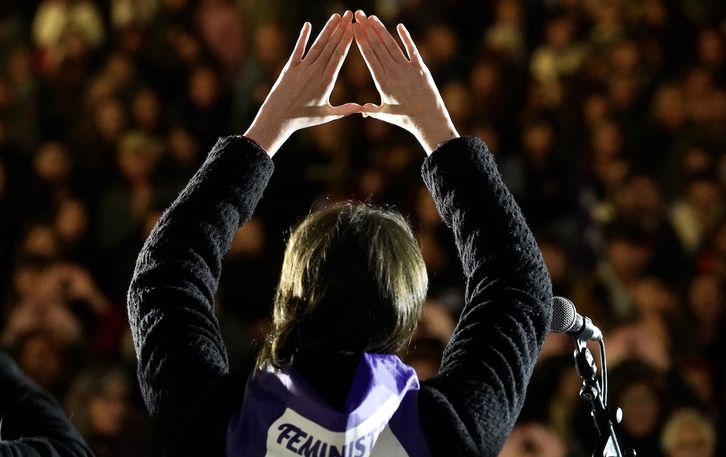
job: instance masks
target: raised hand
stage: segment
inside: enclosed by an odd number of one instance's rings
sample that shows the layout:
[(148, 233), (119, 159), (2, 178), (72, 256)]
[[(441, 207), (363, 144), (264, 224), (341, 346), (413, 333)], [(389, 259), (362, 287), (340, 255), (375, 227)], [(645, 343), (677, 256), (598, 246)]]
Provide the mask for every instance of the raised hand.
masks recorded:
[(421, 144), (428, 155), (441, 143), (459, 136), (430, 73), (405, 27), (400, 23), (397, 30), (406, 50), (407, 57), (395, 40), (376, 16), (367, 17), (362, 11), (356, 11), (355, 16), (356, 22), (353, 26), (355, 40), (370, 71), (381, 98), (380, 106), (370, 103), (363, 105), (363, 113), (370, 116), (404, 128), (413, 134)]
[(305, 56), (305, 50), (311, 30), (311, 23), (305, 23), (291, 56), (245, 135), (258, 143), (272, 156), (289, 136), (297, 130), (325, 123), (353, 113), (360, 113), (362, 109), (360, 105), (352, 103), (336, 106), (330, 105), (329, 98), (353, 39), (352, 12), (346, 11), (342, 17), (336, 13), (328, 21)]

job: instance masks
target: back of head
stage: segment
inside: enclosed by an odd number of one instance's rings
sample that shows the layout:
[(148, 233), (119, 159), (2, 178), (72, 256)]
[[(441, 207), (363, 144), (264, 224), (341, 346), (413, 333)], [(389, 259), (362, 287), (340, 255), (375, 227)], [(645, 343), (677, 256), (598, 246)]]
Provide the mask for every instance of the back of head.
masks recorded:
[(290, 361), (298, 349), (309, 348), (353, 352), (396, 353), (405, 348), (416, 325), (426, 293), (427, 276), (420, 250), (406, 220), (397, 212), (374, 208), (365, 204), (343, 203), (324, 208), (309, 215), (292, 232), (286, 251), (273, 311), (273, 329), (258, 359), (258, 365), (278, 365)]

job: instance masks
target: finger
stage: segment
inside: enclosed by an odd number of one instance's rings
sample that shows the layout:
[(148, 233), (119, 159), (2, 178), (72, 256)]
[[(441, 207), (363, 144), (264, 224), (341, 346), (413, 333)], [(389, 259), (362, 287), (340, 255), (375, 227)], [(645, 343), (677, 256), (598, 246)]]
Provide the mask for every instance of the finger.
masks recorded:
[(311, 25), (309, 22), (305, 22), (302, 28), (298, 39), (289, 61), (292, 64), (296, 64), (300, 62), (304, 54), (308, 39), (310, 35), (311, 29)]
[(352, 39), (352, 20), (353, 16), (351, 12), (347, 11), (342, 18), (339, 25), (316, 60), (328, 65), (334, 55), (338, 55), (345, 50), (348, 44), (344, 41)]
[(363, 107), (356, 103), (347, 103), (337, 106), (330, 106), (331, 113), (337, 117), (342, 117), (347, 116), (351, 114), (360, 113), (363, 111)]
[(338, 13), (334, 13), (323, 28), (308, 52), (304, 60), (309, 61), (315, 61), (325, 47), (330, 38), (337, 28), (342, 18)]
[(361, 23), (359, 22), (353, 24), (353, 28), (356, 44), (366, 64), (374, 79), (385, 73), (379, 59), (373, 51), (371, 47), (366, 34)]
[(371, 18), (366, 17), (360, 18), (357, 17), (358, 22), (365, 35), (369, 50), (369, 53), (372, 53), (380, 63), (380, 66), (384, 71), (387, 64), (390, 64), (391, 58), (390, 54), (381, 39), (373, 28)]
[(384, 25), (377, 16), (370, 16), (369, 21), (374, 32), (375, 32), (387, 51), (389, 56), (395, 61), (401, 64), (408, 63), (408, 59), (404, 55), (400, 47), (393, 37), (385, 27)]
[(326, 77), (329, 73), (332, 80), (336, 79), (348, 54), (351, 45), (353, 40), (353, 27), (351, 23), (346, 29), (344, 35), (331, 56), (325, 71)]
[(425, 65), (416, 46), (407, 29), (402, 23), (397, 26), (397, 31), (400, 37), (408, 55), (409, 60), (415, 65), (421, 67), (425, 67)]

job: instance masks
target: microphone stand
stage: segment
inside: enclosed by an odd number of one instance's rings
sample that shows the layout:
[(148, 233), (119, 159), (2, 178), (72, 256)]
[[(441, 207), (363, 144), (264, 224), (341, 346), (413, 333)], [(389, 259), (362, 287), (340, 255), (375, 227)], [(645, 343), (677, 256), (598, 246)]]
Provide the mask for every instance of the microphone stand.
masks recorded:
[(584, 382), (579, 394), (580, 398), (591, 403), (592, 407), (591, 414), (599, 434), (599, 438), (592, 455), (594, 457), (636, 457), (636, 452), (632, 449), (627, 449), (623, 454), (618, 443), (613, 426), (622, 420), (622, 412), (621, 408), (609, 409), (603, 400), (601, 387), (597, 378), (597, 368), (591, 352), (586, 346), (586, 342), (575, 339), (577, 347), (574, 353), (576, 371)]

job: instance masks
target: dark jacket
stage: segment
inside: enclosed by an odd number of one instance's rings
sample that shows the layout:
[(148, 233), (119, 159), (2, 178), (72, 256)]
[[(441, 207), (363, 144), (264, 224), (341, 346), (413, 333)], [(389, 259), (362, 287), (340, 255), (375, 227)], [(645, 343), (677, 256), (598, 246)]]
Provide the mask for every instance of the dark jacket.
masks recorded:
[(91, 457), (93, 454), (80, 435), (72, 425), (59, 404), (51, 395), (26, 377), (8, 355), (0, 352), (0, 457)]
[[(519, 210), (500, 177), (494, 159), (481, 140), (466, 137), (445, 142), (425, 161), (421, 172), (444, 221), (453, 230), (466, 281), (465, 307), (453, 336), (446, 349), (438, 376), (422, 383), (417, 405), (421, 424), (433, 456), (496, 456), (512, 429), (521, 409), (530, 377), (551, 320), (551, 284), (538, 247)], [(242, 403), (246, 374), (229, 374), (226, 352), (213, 311), (213, 299), (220, 275), (221, 261), (237, 228), (250, 218), (273, 171), (273, 163), (263, 149), (244, 137), (234, 136), (220, 139), (201, 168), (161, 219), (140, 253), (128, 297), (128, 310), (138, 357), (138, 373), (143, 395), (169, 456), (197, 455), (224, 456), (227, 421)], [(318, 366), (323, 370), (327, 362), (323, 359)]]

